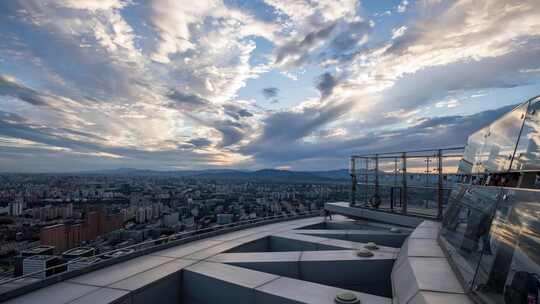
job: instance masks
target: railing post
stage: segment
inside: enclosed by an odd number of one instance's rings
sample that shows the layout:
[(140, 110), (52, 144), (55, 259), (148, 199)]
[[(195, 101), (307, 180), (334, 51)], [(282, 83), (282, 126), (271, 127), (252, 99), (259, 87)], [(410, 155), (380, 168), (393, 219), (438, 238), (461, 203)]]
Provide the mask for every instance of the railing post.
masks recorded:
[(365, 181), (364, 190), (365, 188), (364, 195), (365, 193), (363, 201), (363, 202), (365, 206), (368, 202), (369, 198), (368, 194), (369, 174), (369, 157), (366, 157), (365, 160)]
[(431, 161), (430, 157), (426, 157), (426, 161), (425, 159), (426, 165), (426, 172), (425, 170), (426, 176), (426, 186), (430, 185), (429, 184), (430, 167), (429, 166), (431, 162)]
[(394, 192), (395, 187), (393, 186), (391, 187), (390, 188), (390, 209), (392, 213), (394, 210), (394, 194), (395, 190)]
[[(397, 187), (397, 183), (398, 165), (398, 160), (396, 156), (394, 159), (394, 184), (391, 188), (391, 204), (390, 209), (391, 207), (391, 212), (394, 212), (394, 208), (395, 200), (394, 198), (396, 193)], [(399, 195), (401, 195), (401, 191), (400, 190)]]
[(438, 160), (438, 168), (437, 166), (438, 174), (438, 206), (437, 219), (441, 220), (442, 219), (443, 211), (443, 194), (444, 196), (443, 187), (443, 167), (442, 154), (442, 150), (440, 149), (439, 148), (437, 156)]
[(402, 213), (406, 215), (407, 213), (407, 206), (408, 202), (407, 193), (407, 163), (406, 156), (407, 158), (406, 152), (402, 152), (402, 170), (403, 178), (402, 183), (403, 189), (402, 193), (403, 197), (402, 204)]
[(397, 186), (397, 181), (398, 165), (398, 161), (396, 156), (394, 159), (394, 186)]
[(350, 159), (350, 166), (349, 171), (351, 178), (351, 191), (350, 202), (350, 206), (353, 207), (356, 205), (356, 188), (357, 184), (356, 167), (356, 160), (353, 156)]
[(375, 192), (373, 200), (373, 206), (377, 208), (379, 207), (380, 202), (381, 198), (380, 200), (379, 178), (379, 157), (377, 153), (375, 156)]

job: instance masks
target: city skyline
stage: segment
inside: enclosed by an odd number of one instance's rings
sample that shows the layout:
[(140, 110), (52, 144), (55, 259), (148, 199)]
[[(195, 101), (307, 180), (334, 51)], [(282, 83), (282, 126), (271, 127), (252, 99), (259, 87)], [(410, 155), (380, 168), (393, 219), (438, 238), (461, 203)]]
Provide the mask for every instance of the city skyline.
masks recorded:
[(345, 168), (350, 154), (463, 145), (467, 136), (540, 91), (540, 7), (533, 1), (354, 1), (303, 1), (257, 0), (197, 1), (186, 6), (181, 1), (61, 0), (55, 1), (5, 1), (0, 6), (0, 172), (71, 172), (117, 168), (172, 170), (235, 168), (253, 170), (268, 168), (299, 170), (323, 170)]

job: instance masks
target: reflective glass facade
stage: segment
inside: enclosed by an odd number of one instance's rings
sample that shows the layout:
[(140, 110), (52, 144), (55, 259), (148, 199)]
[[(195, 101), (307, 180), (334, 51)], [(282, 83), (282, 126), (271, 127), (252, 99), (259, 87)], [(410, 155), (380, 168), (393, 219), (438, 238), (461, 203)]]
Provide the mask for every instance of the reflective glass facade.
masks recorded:
[(509, 113), (469, 137), (462, 161), (459, 166), (459, 173), (464, 176), (461, 183), (452, 192), (442, 225), (441, 241), (445, 246), (452, 261), (465, 286), (482, 302), (491, 303), (538, 303), (540, 283), (540, 189), (540, 97), (536, 97), (520, 105)]
[(484, 174), (504, 172), (511, 170), (540, 170), (540, 113), (538, 110), (540, 107), (540, 97), (536, 97), (520, 105), (513, 110), (486, 127), (472, 134), (468, 139), (463, 159), (460, 164), (460, 173), (465, 174)]
[(536, 98), (529, 106), (524, 122), (523, 130), (521, 134), (512, 164), (512, 170), (533, 170), (537, 171), (540, 170), (540, 98)]
[(537, 298), (540, 285), (540, 190), (492, 187), (472, 185), (461, 185), (452, 193), (450, 205), (446, 210), (441, 237), (446, 244), (448, 252), (465, 285), (488, 303), (530, 303), (515, 299), (521, 299), (529, 293), (534, 294)]

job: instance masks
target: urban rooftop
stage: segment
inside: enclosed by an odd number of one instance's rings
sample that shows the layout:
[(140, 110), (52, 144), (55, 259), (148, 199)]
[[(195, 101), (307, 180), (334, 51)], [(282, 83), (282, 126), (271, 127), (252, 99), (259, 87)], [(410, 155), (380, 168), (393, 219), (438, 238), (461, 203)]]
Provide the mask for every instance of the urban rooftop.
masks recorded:
[(540, 304), (540, 0), (204, 0), (0, 0), (0, 303), (13, 304), (228, 304), (245, 303), (264, 304)]
[[(235, 221), (233, 214), (217, 214), (218, 224), (154, 238), (107, 251), (89, 246), (73, 248), (56, 255), (59, 246), (65, 246), (74, 235), (86, 230), (96, 233), (114, 234), (115, 230), (98, 232), (101, 225), (107, 226), (110, 219), (97, 212), (86, 216), (97, 223), (67, 228), (63, 224), (44, 227), (41, 240), (41, 245), (24, 251), (15, 259), (21, 272), (0, 282), (2, 299), (10, 303), (34, 303), (45, 299), (49, 303), (142, 303), (158, 301), (162, 303), (525, 303), (537, 300), (539, 283), (540, 224), (540, 149), (535, 140), (540, 137), (540, 96), (523, 103), (486, 127), (470, 135), (465, 147), (351, 156), (350, 166), (351, 188), (349, 202), (326, 202), (322, 211), (317, 208)], [(437, 165), (433, 175), (427, 166), (420, 183), (409, 177), (410, 168), (420, 157), (428, 167), (432, 158)], [(456, 151), (463, 151), (455, 170), (444, 161), (457, 157)]]

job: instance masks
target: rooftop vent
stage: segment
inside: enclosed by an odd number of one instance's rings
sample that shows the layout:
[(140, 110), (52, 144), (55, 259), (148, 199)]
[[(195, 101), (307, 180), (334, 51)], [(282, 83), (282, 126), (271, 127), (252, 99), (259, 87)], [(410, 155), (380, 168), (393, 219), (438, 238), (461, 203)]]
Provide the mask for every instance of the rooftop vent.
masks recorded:
[(344, 292), (339, 294), (338, 294), (335, 299), (335, 303), (342, 304), (360, 304), (360, 301), (356, 295), (350, 292)]

